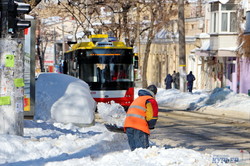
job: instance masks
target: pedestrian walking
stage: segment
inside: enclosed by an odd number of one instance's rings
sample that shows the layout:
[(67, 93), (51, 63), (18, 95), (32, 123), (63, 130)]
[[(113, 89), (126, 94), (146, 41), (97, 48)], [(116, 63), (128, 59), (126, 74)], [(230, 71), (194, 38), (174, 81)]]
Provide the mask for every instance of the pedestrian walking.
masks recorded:
[(177, 75), (176, 71), (173, 71), (172, 77), (173, 81), (173, 86), (176, 90), (177, 88)]
[(193, 81), (195, 80), (195, 76), (191, 73), (193, 72), (191, 70), (190, 72), (187, 76), (187, 81), (188, 81), (187, 85), (188, 87), (188, 91), (192, 93), (193, 85)]
[(178, 71), (176, 74), (175, 83), (175, 87), (176, 89), (180, 89), (180, 73)]
[(138, 95), (139, 97), (134, 100), (128, 109), (124, 125), (124, 130), (126, 133), (128, 138), (128, 142), (130, 147), (132, 151), (136, 149), (137, 148), (148, 148), (149, 146), (149, 141), (150, 129), (154, 129), (156, 123), (158, 118), (158, 105), (154, 97), (155, 97), (156, 93), (157, 93), (157, 89), (155, 85), (151, 85), (146, 88), (147, 89), (142, 89), (138, 91)]
[(173, 81), (173, 80), (172, 76), (169, 74), (167, 74), (167, 75), (164, 81), (165, 81), (166, 89), (171, 89), (172, 87), (172, 85), (171, 85)]

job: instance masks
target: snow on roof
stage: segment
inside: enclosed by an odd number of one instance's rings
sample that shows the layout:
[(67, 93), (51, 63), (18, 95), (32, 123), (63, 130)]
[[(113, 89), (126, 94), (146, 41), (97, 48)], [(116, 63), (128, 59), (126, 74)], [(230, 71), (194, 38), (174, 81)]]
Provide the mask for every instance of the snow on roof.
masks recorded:
[(230, 51), (236, 51), (237, 49), (237, 47), (228, 47), (226, 48), (220, 48), (217, 50)]
[(215, 2), (219, 2), (223, 4), (225, 4), (230, 0), (210, 0), (207, 2), (211, 3)]
[(200, 33), (199, 36), (199, 38), (209, 38), (211, 36), (207, 33)]

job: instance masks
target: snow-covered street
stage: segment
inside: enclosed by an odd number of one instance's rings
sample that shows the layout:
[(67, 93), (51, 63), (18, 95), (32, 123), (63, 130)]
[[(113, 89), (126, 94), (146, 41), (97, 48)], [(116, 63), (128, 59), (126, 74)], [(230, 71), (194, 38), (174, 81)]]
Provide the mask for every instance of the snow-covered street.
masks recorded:
[(194, 150), (205, 153), (211, 153), (216, 150), (235, 149), (250, 151), (250, 127), (248, 122), (241, 119), (237, 119), (228, 117), (205, 113), (197, 111), (174, 111), (163, 108), (161, 108), (159, 114), (159, 119), (156, 128), (152, 132), (150, 139), (157, 145), (167, 147), (165, 148), (182, 147)]
[(182, 148), (165, 149), (164, 147), (154, 147), (147, 149), (139, 149), (131, 152), (128, 146), (125, 134), (120, 134), (108, 132), (103, 125), (97, 124), (94, 126), (86, 128), (81, 128), (71, 125), (54, 124), (52, 125), (42, 122), (38, 123), (31, 121), (25, 121), (25, 137), (9, 136), (0, 137), (1, 151), (1, 155), (0, 163), (4, 165), (8, 165), (7, 162), (11, 165), (21, 166), (36, 165), (87, 165), (91, 166), (96, 165), (162, 165), (208, 165), (210, 162), (210, 155), (200, 153), (193, 150)]
[[(48, 96), (47, 93), (52, 90), (48, 87), (42, 91), (43, 98), (38, 105), (40, 107), (34, 120), (24, 120), (24, 136), (6, 135), (1, 135), (0, 140), (0, 165), (33, 166), (74, 166), (87, 165), (91, 166), (96, 165), (100, 166), (113, 165), (119, 166), (142, 165), (166, 166), (167, 165), (182, 166), (235, 165), (250, 165), (249, 152), (245, 150), (226, 147), (218, 150), (212, 148), (207, 151), (190, 146), (196, 145), (200, 143), (196, 140), (188, 146), (180, 146), (172, 135), (165, 135), (166, 138), (155, 138), (154, 131), (150, 137), (151, 147), (147, 149), (137, 149), (131, 153), (128, 143), (126, 135), (122, 133), (109, 132), (102, 123), (96, 120), (95, 124), (89, 126), (68, 122), (67, 123), (59, 122), (53, 119), (50, 111), (55, 109), (53, 105), (54, 100), (53, 96)], [(217, 109), (225, 116), (228, 111), (234, 112), (235, 116), (240, 114), (239, 118), (243, 117), (249, 130), (249, 120), (250, 97), (246, 95), (236, 94), (227, 89), (217, 89), (212, 92), (202, 91), (196, 91), (192, 94), (185, 92), (184, 93), (174, 89), (168, 90), (160, 89), (156, 97), (160, 107), (167, 107), (176, 110), (186, 110), (189, 112), (204, 112), (206, 107)], [(110, 104), (99, 103), (97, 107), (101, 121), (116, 124), (121, 127), (125, 114), (123, 108), (118, 104), (114, 103)], [(73, 93), (74, 89), (69, 86), (65, 90), (67, 93), (58, 98), (58, 102), (67, 97), (67, 103), (73, 103), (68, 95)], [(68, 111), (71, 107), (67, 105), (59, 105), (68, 108), (61, 111)], [(186, 142), (190, 141), (188, 137), (179, 137)], [(160, 128), (154, 130), (156, 135), (161, 132)], [(61, 114), (66, 118), (71, 118), (70, 114)], [(228, 132), (227, 128), (220, 127), (223, 131)], [(50, 106), (51, 110), (46, 110), (46, 106)], [(171, 127), (170, 121), (165, 126)], [(205, 124), (213, 123), (204, 120)], [(54, 84), (52, 80), (46, 84)], [(87, 91), (83, 90), (77, 93), (84, 93)], [(159, 119), (158, 127), (162, 125)], [(78, 107), (74, 107), (77, 113)], [(158, 117), (161, 118), (161, 112)], [(160, 139), (165, 142), (159, 142)], [(81, 86), (79, 82), (78, 86)]]

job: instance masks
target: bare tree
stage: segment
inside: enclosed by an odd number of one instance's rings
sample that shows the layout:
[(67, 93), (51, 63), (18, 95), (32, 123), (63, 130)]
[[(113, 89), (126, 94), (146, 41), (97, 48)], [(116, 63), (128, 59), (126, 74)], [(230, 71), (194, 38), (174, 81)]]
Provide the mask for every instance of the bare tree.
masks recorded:
[(131, 19), (131, 10), (136, 6), (136, 1), (132, 0), (124, 0), (116, 1), (118, 0), (88, 1), (75, 1), (67, 0), (67, 3), (58, 1), (63, 12), (67, 12), (72, 15), (83, 30), (85, 34), (88, 34), (89, 29), (93, 29), (94, 33), (102, 32), (111, 34), (119, 39), (124, 38), (127, 45), (132, 46), (134, 45), (136, 30), (134, 27), (135, 21)]
[(37, 35), (36, 39), (37, 51), (37, 55), (39, 59), (40, 66), (41, 72), (43, 72), (45, 71), (44, 64), (45, 55), (47, 47), (49, 42), (53, 42), (56, 37), (60, 35), (59, 34), (49, 29), (45, 25), (41, 24), (40, 20), (39, 19), (37, 26)]
[[(138, 37), (146, 39), (146, 47), (145, 54), (140, 56), (142, 59), (144, 65), (142, 67), (142, 77), (143, 87), (147, 87), (147, 78), (146, 80), (147, 66), (150, 52), (150, 48), (156, 34), (160, 30), (167, 27), (168, 23), (173, 17), (177, 16), (177, 8), (176, 1), (156, 0), (88, 0), (65, 0), (67, 1), (58, 0), (57, 11), (61, 11), (58, 13), (65, 15), (71, 15), (76, 21), (79, 27), (76, 29), (82, 29), (85, 34), (88, 36), (90, 29), (95, 33), (101, 32), (111, 34), (119, 40), (123, 39), (126, 43), (127, 46), (133, 47)], [(144, 16), (148, 16), (148, 20), (144, 20)]]
[[(239, 31), (238, 40), (238, 48), (237, 53), (238, 57), (245, 57), (249, 59), (250, 59), (250, 46), (249, 48), (250, 42), (250, 35), (248, 35), (244, 34), (244, 31), (241, 26), (238, 26), (238, 33)], [(244, 9), (241, 7), (240, 6), (237, 10), (237, 17), (238, 15), (237, 22), (238, 20), (237, 24), (240, 25), (245, 22), (246, 22), (246, 17), (244, 17)]]
[(177, 10), (175, 1), (172, 2), (163, 0), (150, 0), (152, 1), (145, 0), (143, 4), (146, 11), (148, 11), (150, 22), (144, 26), (145, 28), (141, 30), (141, 35), (142, 37), (142, 33), (146, 33), (146, 44), (145, 53), (143, 58), (142, 77), (142, 87), (146, 88), (148, 84), (147, 81), (147, 77), (146, 77), (148, 66), (148, 61), (150, 52), (150, 48), (153, 40), (154, 39), (157, 32), (164, 28), (167, 28), (168, 24), (168, 22), (176, 16), (178, 11)]
[(52, 31), (47, 27), (42, 24), (44, 23), (41, 23), (42, 19), (45, 18), (56, 16), (65, 17), (70, 15), (67, 13), (62, 12), (62, 9), (58, 8), (56, 3), (50, 2), (40, 2), (39, 4), (35, 3), (39, 1), (35, 0), (31, 0), (28, 2), (36, 8), (31, 9), (33, 10), (30, 13), (30, 15), (34, 16), (37, 20), (36, 35), (36, 47), (37, 45), (36, 51), (36, 55), (39, 60), (40, 68), (43, 73), (45, 71), (44, 66), (45, 53), (49, 42), (53, 41), (55, 39), (53, 38), (59, 35), (55, 33), (57, 32)]
[(36, 6), (42, 1), (40, 0), (24, 0), (24, 2), (30, 4), (32, 10), (35, 6)]

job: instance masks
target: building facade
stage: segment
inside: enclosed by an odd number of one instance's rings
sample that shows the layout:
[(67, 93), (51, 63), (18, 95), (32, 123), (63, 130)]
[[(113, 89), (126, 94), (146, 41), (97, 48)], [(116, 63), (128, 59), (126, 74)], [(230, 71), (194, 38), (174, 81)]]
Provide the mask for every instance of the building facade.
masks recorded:
[(198, 85), (202, 89), (212, 89), (218, 87), (226, 87), (232, 90), (237, 93), (248, 93), (250, 88), (249, 84), (250, 80), (250, 76), (246, 74), (249, 70), (249, 58), (247, 58), (243, 55), (239, 56), (239, 50), (241, 46), (239, 42), (239, 37), (243, 27), (245, 26), (243, 18), (247, 11), (247, 7), (242, 5), (242, 1), (233, 1), (235, 0), (225, 1), (214, 0), (209, 2), (206, 6), (207, 6), (205, 21), (207, 24), (207, 37), (199, 38), (202, 42), (201, 47), (196, 49), (196, 55), (203, 61), (202, 66), (205, 68), (202, 71), (203, 75), (207, 75), (207, 77), (204, 77), (203, 85)]

